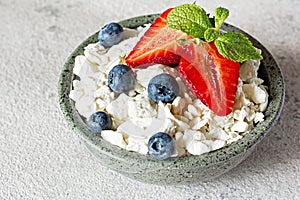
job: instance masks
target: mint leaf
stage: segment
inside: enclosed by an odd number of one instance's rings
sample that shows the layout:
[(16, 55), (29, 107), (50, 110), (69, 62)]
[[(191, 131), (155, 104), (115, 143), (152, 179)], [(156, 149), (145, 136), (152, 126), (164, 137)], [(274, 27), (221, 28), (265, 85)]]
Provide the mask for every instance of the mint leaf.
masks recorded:
[(261, 54), (257, 52), (256, 51), (251, 42), (247, 37), (240, 33), (229, 32), (221, 35), (215, 40), (215, 44), (220, 54), (227, 58), (228, 58), (236, 62), (243, 62), (247, 60), (258, 60), (263, 58)]
[(183, 4), (183, 5), (176, 7), (168, 14), (167, 21), (167, 25), (171, 28), (175, 29), (180, 30), (190, 36), (192, 36), (195, 38), (204, 38), (204, 33), (207, 29), (212, 27), (209, 18), (204, 10), (200, 7), (194, 4)]
[(229, 10), (225, 8), (221, 7), (217, 7), (219, 8), (216, 8), (214, 13), (215, 17), (215, 26), (218, 30), (227, 18), (228, 18), (229, 14)]
[(208, 28), (204, 33), (204, 38), (206, 41), (207, 42), (211, 42), (215, 40), (219, 37), (220, 33), (220, 31), (214, 28)]
[[(194, 3), (192, 4), (184, 4), (180, 6), (176, 7), (168, 14), (167, 19), (167, 25), (171, 28), (179, 30), (183, 32), (197, 40), (177, 40), (177, 45), (185, 45), (193, 42), (198, 44), (201, 39), (210, 42), (214, 41), (219, 53), (225, 57), (230, 59), (236, 62), (243, 62), (247, 60), (258, 60), (263, 58), (261, 54), (256, 51), (251, 42), (247, 37), (242, 34), (233, 32), (229, 33), (221, 34), (220, 32), (220, 28), (229, 15), (229, 10), (225, 8), (221, 7), (216, 8), (214, 12), (214, 20), (212, 23), (205, 11), (199, 6)], [(212, 24), (214, 24), (214, 28)]]

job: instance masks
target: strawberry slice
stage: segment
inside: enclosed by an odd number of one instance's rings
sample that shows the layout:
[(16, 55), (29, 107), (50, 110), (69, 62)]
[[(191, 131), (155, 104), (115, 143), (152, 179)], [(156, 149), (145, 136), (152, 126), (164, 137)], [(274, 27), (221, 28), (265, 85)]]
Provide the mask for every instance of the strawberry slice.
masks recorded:
[(178, 65), (180, 60), (180, 56), (175, 53), (180, 47), (176, 43), (176, 39), (181, 39), (186, 37), (186, 34), (178, 30), (172, 29), (167, 26), (166, 22), (167, 16), (173, 8), (170, 8), (161, 14), (156, 20), (149, 28), (134, 48), (129, 54), (126, 58), (126, 64), (132, 67), (147, 66), (153, 64), (163, 64), (167, 65), (172, 66)]
[(237, 88), (240, 65), (238, 62), (234, 62), (220, 55), (214, 43), (208, 43), (204, 42), (199, 45), (192, 43), (188, 44), (183, 54), (178, 67), (178, 72), (180, 76), (186, 83), (198, 98), (216, 114), (220, 116), (225, 116), (231, 113), (235, 98)]

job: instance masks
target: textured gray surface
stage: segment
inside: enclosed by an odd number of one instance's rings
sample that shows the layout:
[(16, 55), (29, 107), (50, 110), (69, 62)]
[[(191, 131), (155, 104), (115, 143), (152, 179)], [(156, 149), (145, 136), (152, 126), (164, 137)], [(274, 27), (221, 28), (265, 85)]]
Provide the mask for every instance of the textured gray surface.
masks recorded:
[(66, 58), (78, 44), (88, 36), (98, 30), (104, 23), (140, 15), (161, 12), (166, 8), (185, 2), (177, 0), (139, 0), (125, 1), (117, 0), (85, 1), (81, 0), (65, 1), (28, 0), (24, 1), (10, 0), (0, 0), (0, 65), (1, 69), (0, 86), (0, 199), (173, 199), (299, 199), (300, 189), (300, 136), (299, 132), (300, 126), (299, 56), (300, 52), (299, 28), (300, 18), (300, 0), (282, 0), (224, 1), (211, 0), (198, 2), (210, 13), (217, 5), (222, 5), (230, 9), (232, 14), (227, 21), (250, 33), (267, 47), (273, 54), (282, 68), (286, 82), (287, 92), (286, 101), (282, 116), (267, 138), (264, 139), (249, 158), (235, 169), (215, 180), (194, 185), (176, 186), (158, 186), (139, 183), (122, 176), (102, 166), (88, 151), (68, 127), (59, 109), (57, 98), (57, 85), (59, 73)]

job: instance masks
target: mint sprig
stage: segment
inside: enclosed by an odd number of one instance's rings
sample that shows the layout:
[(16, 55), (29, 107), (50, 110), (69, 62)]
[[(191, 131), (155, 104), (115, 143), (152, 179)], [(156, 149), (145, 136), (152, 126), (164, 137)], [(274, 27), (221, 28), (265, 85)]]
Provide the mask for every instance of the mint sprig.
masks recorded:
[(191, 36), (195, 38), (200, 38), (200, 39), (204, 38), (204, 33), (207, 29), (212, 27), (209, 18), (204, 10), (200, 7), (195, 4), (183, 4), (183, 5), (176, 7), (168, 14), (167, 21), (167, 25), (171, 28), (175, 29), (180, 30)]
[(167, 21), (167, 25), (171, 28), (183, 31), (186, 34), (195, 38), (201, 39), (207, 42), (214, 42), (220, 54), (227, 58), (232, 60), (236, 62), (243, 62), (247, 60), (258, 60), (263, 58), (261, 54), (257, 52), (251, 42), (247, 37), (240, 33), (221, 33), (220, 29), (222, 25), (229, 15), (229, 10), (223, 7), (219, 7), (215, 9), (214, 14), (215, 27), (213, 27), (208, 16), (202, 7), (192, 4), (183, 4), (183, 5), (176, 7), (168, 14)]

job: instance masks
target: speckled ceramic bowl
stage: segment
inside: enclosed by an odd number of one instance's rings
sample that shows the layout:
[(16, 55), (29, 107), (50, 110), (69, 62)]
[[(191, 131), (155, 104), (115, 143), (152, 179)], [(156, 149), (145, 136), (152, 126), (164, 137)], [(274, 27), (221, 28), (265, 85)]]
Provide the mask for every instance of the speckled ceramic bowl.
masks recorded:
[[(103, 140), (101, 137), (91, 134), (83, 120), (75, 108), (74, 103), (68, 96), (72, 87), (74, 61), (76, 56), (83, 54), (84, 47), (97, 41), (97, 33), (91, 36), (76, 48), (65, 64), (61, 73), (59, 83), (59, 98), (61, 109), (67, 120), (73, 129), (80, 137), (84, 142), (90, 151), (98, 158), (101, 164), (126, 176), (135, 179), (139, 181), (157, 184), (180, 184), (193, 183), (214, 178), (228, 171), (236, 166), (244, 160), (254, 149), (257, 144), (263, 139), (273, 126), (280, 114), (283, 105), (284, 97), (284, 81), (280, 69), (272, 56), (265, 47), (249, 35), (237, 28), (224, 23), (223, 29), (226, 31), (237, 32), (241, 32), (248, 36), (255, 46), (262, 50), (264, 59), (261, 64), (259, 72), (259, 77), (263, 78), (269, 89), (269, 104), (265, 113), (265, 120), (261, 122), (241, 139), (227, 147), (198, 156), (190, 156), (178, 158), (173, 158), (163, 161), (156, 160), (149, 155), (145, 156), (138, 153), (126, 151)], [(134, 28), (147, 23), (152, 23), (158, 16), (157, 14), (138, 17), (119, 22), (125, 27)]]

